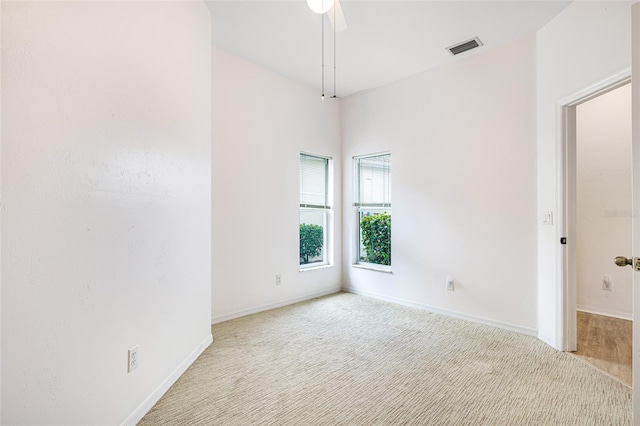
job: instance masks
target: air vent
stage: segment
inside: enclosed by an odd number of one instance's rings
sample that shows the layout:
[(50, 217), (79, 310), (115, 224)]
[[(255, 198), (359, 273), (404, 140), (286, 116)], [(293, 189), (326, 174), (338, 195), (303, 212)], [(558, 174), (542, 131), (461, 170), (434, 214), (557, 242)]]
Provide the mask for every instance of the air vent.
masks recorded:
[(452, 55), (457, 55), (464, 52), (478, 47), (483, 45), (483, 44), (478, 37), (472, 39), (449, 47), (446, 49), (449, 50)]

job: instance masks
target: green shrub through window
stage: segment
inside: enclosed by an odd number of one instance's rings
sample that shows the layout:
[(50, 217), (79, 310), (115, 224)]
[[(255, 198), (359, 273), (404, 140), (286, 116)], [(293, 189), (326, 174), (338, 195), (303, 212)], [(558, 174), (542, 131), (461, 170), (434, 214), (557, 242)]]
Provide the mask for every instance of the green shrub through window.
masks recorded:
[(361, 250), (360, 256), (360, 261), (384, 265), (391, 265), (391, 217), (390, 213), (382, 212), (362, 216), (360, 220), (361, 242), (364, 250)]
[[(311, 224), (304, 224), (300, 224), (300, 264), (302, 265), (312, 263), (314, 259), (320, 257), (322, 253), (324, 241), (324, 231), (322, 226)], [(318, 261), (322, 261), (321, 257)]]

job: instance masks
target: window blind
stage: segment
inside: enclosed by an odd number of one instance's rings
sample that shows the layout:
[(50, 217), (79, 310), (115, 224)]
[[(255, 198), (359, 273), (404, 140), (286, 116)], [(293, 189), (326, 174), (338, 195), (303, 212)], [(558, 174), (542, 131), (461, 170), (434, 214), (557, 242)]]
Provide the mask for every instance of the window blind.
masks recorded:
[(327, 191), (328, 183), (328, 159), (305, 154), (300, 154), (300, 207), (329, 208), (328, 195)]
[(391, 165), (391, 154), (384, 154), (373, 156), (356, 158), (356, 164), (358, 176), (358, 185), (355, 206), (387, 207), (391, 207), (391, 176), (392, 172)]

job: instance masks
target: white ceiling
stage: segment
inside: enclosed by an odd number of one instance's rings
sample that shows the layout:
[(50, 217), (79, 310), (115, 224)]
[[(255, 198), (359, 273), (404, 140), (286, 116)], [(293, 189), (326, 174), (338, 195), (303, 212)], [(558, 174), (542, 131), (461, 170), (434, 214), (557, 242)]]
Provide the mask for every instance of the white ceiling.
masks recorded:
[[(336, 93), (340, 97), (380, 86), (454, 60), (505, 44), (538, 30), (569, 5), (570, 1), (525, 1), (521, 0), (503, 1), (364, 1), (342, 0), (343, 9), (349, 26), (345, 32), (337, 34)], [(320, 93), (321, 79), (321, 16), (313, 13), (308, 7), (305, 0), (271, 1), (216, 0), (206, 2), (212, 14), (212, 43), (216, 46), (274, 70), (290, 78), (316, 88)], [(333, 92), (333, 35), (329, 20), (325, 19), (325, 92), (329, 97)], [(476, 36), (480, 38), (484, 46), (454, 57), (445, 48)]]

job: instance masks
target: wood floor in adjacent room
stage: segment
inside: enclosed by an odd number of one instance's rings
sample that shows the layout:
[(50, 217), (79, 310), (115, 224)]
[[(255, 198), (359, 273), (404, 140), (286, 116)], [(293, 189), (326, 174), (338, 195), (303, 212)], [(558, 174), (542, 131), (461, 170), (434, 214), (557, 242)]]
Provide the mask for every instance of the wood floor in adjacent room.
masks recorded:
[(574, 354), (595, 367), (631, 386), (632, 382), (632, 321), (617, 318), (577, 311), (577, 350)]

